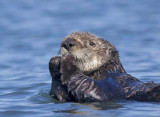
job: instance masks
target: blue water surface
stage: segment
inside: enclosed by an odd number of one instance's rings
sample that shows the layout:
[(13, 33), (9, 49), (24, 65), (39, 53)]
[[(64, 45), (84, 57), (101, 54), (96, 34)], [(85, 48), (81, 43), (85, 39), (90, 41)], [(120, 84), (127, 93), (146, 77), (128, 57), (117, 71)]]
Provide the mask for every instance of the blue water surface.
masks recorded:
[(56, 116), (73, 117), (80, 117), (84, 116), (91, 117), (133, 117), (137, 116), (154, 117), (160, 117), (160, 103), (148, 103), (144, 102), (128, 101), (117, 103), (86, 103), (82, 104), (78, 103), (60, 103), (50, 97), (49, 92), (51, 84), (51, 77), (48, 68), (48, 63), (51, 57), (56, 55), (59, 49), (60, 43), (65, 36), (72, 32), (79, 31), (84, 31), (91, 32), (108, 40), (119, 50), (120, 58), (127, 72), (131, 74), (144, 82), (153, 81), (160, 84), (160, 0), (103, 0), (56, 0), (0, 0), (0, 117), (52, 117)]

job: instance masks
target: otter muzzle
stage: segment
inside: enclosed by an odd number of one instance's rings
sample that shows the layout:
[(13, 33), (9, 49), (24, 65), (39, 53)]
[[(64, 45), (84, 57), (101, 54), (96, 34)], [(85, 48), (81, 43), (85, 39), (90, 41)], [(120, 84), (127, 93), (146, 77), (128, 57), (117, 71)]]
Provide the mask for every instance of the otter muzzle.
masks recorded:
[(68, 50), (72, 47), (75, 46), (75, 43), (69, 38), (67, 39), (62, 43), (62, 47), (63, 47)]

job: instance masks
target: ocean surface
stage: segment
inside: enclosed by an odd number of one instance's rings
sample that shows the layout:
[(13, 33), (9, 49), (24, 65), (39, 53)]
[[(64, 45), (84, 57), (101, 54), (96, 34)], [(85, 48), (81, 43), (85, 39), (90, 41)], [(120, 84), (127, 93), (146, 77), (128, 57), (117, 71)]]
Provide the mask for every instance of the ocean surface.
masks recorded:
[(103, 0), (56, 0), (0, 0), (0, 117), (63, 117), (81, 117), (85, 116), (90, 117), (133, 117), (137, 116), (150, 117), (160, 117), (160, 103), (139, 102), (133, 101), (129, 101), (110, 103), (60, 103), (50, 97), (49, 94), (51, 83), (51, 77), (48, 68), (48, 63), (51, 57), (56, 56), (60, 47), (60, 43), (64, 37), (72, 32), (80, 31), (87, 32), (91, 32), (109, 41), (114, 44), (119, 52), (122, 63), (127, 72), (144, 82), (154, 81), (156, 83), (160, 83), (160, 0)]

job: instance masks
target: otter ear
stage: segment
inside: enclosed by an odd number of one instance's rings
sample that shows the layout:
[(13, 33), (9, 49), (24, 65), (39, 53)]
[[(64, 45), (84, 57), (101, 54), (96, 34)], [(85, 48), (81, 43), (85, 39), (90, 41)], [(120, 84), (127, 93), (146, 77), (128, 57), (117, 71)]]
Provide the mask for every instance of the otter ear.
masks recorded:
[(113, 57), (117, 57), (118, 55), (118, 51), (117, 50), (113, 50), (112, 52), (111, 50), (111, 56)]

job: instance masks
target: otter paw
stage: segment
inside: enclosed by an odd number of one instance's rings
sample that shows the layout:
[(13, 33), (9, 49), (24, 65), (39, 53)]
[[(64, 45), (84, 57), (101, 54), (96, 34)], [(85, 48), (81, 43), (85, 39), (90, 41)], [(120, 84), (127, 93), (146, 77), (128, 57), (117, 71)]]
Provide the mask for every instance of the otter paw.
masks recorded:
[(73, 75), (74, 77), (74, 73), (75, 75), (78, 70), (77, 66), (76, 66), (74, 57), (70, 54), (68, 53), (64, 53), (66, 54), (62, 55), (61, 63), (61, 67), (60, 71), (62, 75), (61, 77), (61, 81), (64, 83), (66, 83), (70, 80)]
[(49, 67), (50, 73), (53, 79), (58, 79), (59, 81), (60, 77), (60, 69), (61, 61), (61, 57), (57, 56), (52, 58), (51, 58), (49, 62)]

